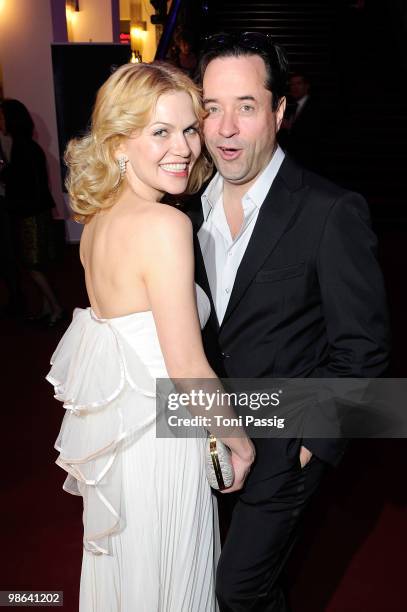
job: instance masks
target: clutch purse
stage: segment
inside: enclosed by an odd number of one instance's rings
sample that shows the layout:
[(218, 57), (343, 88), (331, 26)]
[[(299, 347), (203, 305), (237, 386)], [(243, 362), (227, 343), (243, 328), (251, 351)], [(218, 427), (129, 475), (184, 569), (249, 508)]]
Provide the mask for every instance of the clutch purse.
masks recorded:
[(231, 452), (227, 446), (213, 435), (209, 435), (206, 441), (206, 448), (205, 452), (206, 464), (206, 473), (209, 484), (213, 488), (221, 491), (231, 486), (234, 480), (234, 471), (231, 459)]

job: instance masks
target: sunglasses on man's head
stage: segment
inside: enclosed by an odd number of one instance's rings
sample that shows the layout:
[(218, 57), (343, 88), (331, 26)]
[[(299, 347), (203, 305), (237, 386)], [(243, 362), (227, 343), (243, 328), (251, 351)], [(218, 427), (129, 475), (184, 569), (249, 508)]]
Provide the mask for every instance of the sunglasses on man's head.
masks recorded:
[(258, 32), (249, 32), (229, 33), (219, 33), (206, 36), (203, 41), (203, 52), (206, 52), (212, 49), (218, 49), (222, 47), (227, 47), (237, 45), (255, 51), (268, 51), (275, 46), (270, 35)]

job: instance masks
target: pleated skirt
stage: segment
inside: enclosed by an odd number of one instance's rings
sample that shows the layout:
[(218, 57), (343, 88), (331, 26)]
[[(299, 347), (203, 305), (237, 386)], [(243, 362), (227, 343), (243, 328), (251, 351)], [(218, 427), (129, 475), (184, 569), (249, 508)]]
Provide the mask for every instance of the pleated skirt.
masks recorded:
[(122, 511), (125, 525), (111, 540), (111, 554), (96, 555), (84, 549), (80, 594), (80, 612), (213, 612), (217, 610), (214, 590), (216, 565), (220, 550), (216, 500), (207, 482), (204, 469), (204, 439), (157, 439), (154, 427), (136, 440), (128, 440), (121, 454), (121, 465), (123, 480)]

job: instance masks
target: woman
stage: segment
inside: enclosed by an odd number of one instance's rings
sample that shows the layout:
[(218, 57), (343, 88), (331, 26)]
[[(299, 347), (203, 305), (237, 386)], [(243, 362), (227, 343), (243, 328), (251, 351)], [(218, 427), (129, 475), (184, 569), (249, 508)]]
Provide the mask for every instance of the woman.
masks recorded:
[(33, 139), (34, 123), (28, 110), (19, 100), (5, 99), (1, 105), (4, 118), (5, 131), (12, 141), (10, 160), (2, 173), (5, 189), (5, 205), (14, 223), (16, 238), (17, 252), (22, 263), (28, 271), (33, 281), (40, 291), (42, 298), (42, 309), (38, 318), (46, 318), (48, 326), (53, 327), (63, 318), (63, 311), (46, 275), (46, 267), (56, 256), (55, 236), (53, 230), (53, 222), (51, 210), (55, 204), (49, 189), (46, 159), (43, 150)]
[[(163, 64), (128, 65), (120, 67), (99, 90), (88, 136), (69, 144), (66, 159), (69, 170), (68, 187), (76, 218), (85, 224), (80, 250), (91, 308), (75, 312), (74, 320), (54, 354), (49, 379), (56, 387), (56, 396), (68, 408), (56, 446), (60, 453), (57, 462), (69, 473), (65, 489), (84, 498), (84, 552), (81, 582), (80, 607), (81, 611), (208, 612), (215, 611), (214, 570), (217, 537), (210, 489), (205, 477), (203, 439), (157, 439), (155, 432), (155, 378), (217, 380), (203, 353), (200, 330), (209, 316), (209, 300), (199, 288), (195, 289), (191, 223), (178, 209), (159, 203), (165, 193), (178, 194), (198, 188), (209, 170), (201, 151), (200, 127), (203, 115), (199, 92), (189, 78), (174, 67)], [(247, 437), (224, 439), (231, 446), (236, 475), (233, 489), (240, 489), (253, 458), (253, 448)]]
[(0, 102), (0, 273), (4, 280), (8, 291), (8, 304), (1, 309), (1, 315), (10, 316), (22, 314), (24, 311), (24, 302), (17, 256), (13, 236), (13, 226), (9, 211), (6, 209), (5, 200), (5, 187), (3, 176), (6, 172), (10, 158), (11, 148), (11, 138), (6, 133), (4, 115)]

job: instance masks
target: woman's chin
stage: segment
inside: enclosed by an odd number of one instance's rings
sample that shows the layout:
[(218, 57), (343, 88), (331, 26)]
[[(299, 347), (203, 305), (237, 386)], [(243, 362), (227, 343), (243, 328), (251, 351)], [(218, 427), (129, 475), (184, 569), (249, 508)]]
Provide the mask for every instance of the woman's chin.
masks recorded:
[(177, 186), (170, 186), (168, 185), (165, 192), (171, 195), (178, 195), (182, 194), (186, 191), (187, 185), (187, 183), (185, 183), (185, 184)]

